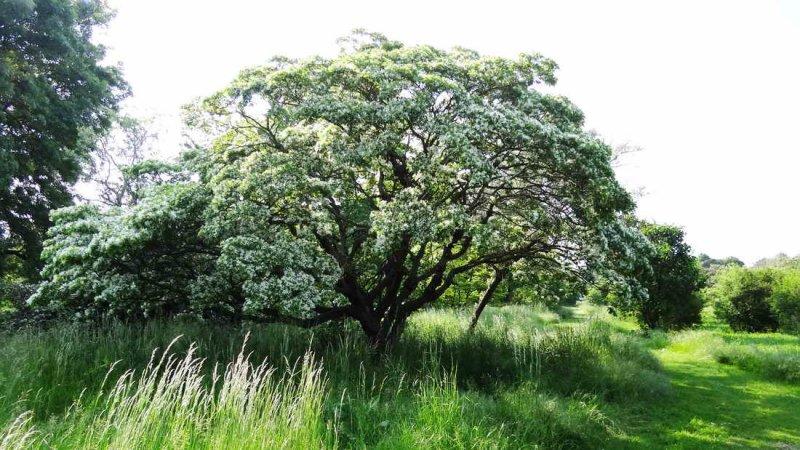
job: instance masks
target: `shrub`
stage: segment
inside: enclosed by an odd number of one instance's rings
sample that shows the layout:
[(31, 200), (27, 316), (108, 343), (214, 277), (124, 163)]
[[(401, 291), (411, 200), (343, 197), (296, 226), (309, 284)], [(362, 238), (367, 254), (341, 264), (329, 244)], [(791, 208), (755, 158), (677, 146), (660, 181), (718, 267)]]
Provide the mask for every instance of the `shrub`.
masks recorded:
[(33, 283), (15, 280), (4, 280), (0, 279), (0, 308), (4, 304), (16, 310), (23, 310), (28, 308), (27, 301), (30, 296), (35, 292), (37, 285)]
[(778, 324), (778, 319), (772, 308), (770, 303), (777, 274), (774, 270), (766, 269), (748, 269), (737, 267), (731, 267), (719, 272), (715, 286), (708, 293), (715, 301), (714, 306), (717, 317), (727, 322), (733, 330), (753, 332), (777, 330)]
[(779, 328), (783, 331), (790, 333), (800, 333), (800, 270), (783, 270), (780, 275), (776, 280), (771, 299), (770, 304), (777, 319)]
[(64, 320), (64, 315), (61, 311), (51, 308), (32, 308), (28, 305), (27, 301), (37, 288), (38, 284), (17, 280), (0, 280), (0, 330), (17, 330), (31, 328), (43, 329)]

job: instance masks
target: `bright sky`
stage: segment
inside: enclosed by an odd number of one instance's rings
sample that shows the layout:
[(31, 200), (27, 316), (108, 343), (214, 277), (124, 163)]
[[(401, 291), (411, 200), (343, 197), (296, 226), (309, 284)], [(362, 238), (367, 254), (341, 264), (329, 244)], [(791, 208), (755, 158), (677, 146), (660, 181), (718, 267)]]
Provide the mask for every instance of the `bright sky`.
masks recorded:
[(488, 54), (508, 56), (534, 51), (555, 59), (560, 66), (558, 89), (585, 111), (588, 127), (600, 133), (611, 144), (631, 143), (644, 149), (626, 160), (617, 173), (629, 188), (643, 188), (646, 194), (638, 200), (640, 217), (683, 226), (694, 249), (718, 257), (733, 255), (749, 262), (778, 253), (800, 254), (800, 138), (800, 0), (706, 1), (495, 1), (488, 2), (399, 0), (392, 2), (364, 1), (110, 0), (118, 15), (99, 39), (110, 47), (110, 60), (121, 62), (135, 95), (128, 101), (131, 109), (161, 116), (165, 129), (159, 145), (164, 155), (176, 155), (180, 137), (178, 117), (180, 105), (225, 86), (242, 68), (260, 64), (276, 54), (297, 57), (336, 54), (335, 39), (360, 26), (410, 44), (423, 43), (445, 48), (464, 46)]

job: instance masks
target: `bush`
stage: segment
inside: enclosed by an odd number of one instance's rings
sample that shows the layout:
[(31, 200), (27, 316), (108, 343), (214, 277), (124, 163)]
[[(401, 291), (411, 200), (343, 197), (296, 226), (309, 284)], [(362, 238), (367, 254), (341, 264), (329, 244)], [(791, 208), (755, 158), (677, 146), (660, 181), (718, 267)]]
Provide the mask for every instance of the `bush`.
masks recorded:
[(731, 267), (720, 272), (715, 285), (709, 292), (710, 296), (715, 299), (715, 315), (726, 322), (736, 331), (758, 332), (763, 331), (775, 331), (778, 327), (778, 320), (770, 303), (777, 274), (774, 270), (766, 269), (748, 269), (737, 267)]
[(725, 269), (719, 273), (715, 285), (706, 292), (714, 301), (716, 316), (725, 321), (735, 330), (755, 332), (780, 330), (795, 334), (800, 332), (800, 270), (792, 268), (763, 268), (749, 269), (737, 267)]
[(63, 312), (47, 308), (33, 308), (28, 305), (27, 300), (35, 291), (38, 284), (14, 280), (0, 281), (0, 330), (17, 330), (31, 328), (44, 329), (65, 318)]
[(7, 332), (15, 332), (23, 330), (45, 330), (70, 319), (62, 310), (44, 307), (42, 308), (31, 308), (20, 310), (12, 310), (0, 314), (0, 331)]
[(34, 293), (37, 287), (37, 284), (13, 280), (0, 280), (0, 306), (4, 305), (4, 304), (16, 310), (23, 310), (28, 308), (27, 301), (30, 296)]
[(783, 331), (796, 334), (800, 332), (800, 270), (783, 270), (780, 275), (776, 280), (771, 299), (770, 304), (777, 319), (779, 328)]

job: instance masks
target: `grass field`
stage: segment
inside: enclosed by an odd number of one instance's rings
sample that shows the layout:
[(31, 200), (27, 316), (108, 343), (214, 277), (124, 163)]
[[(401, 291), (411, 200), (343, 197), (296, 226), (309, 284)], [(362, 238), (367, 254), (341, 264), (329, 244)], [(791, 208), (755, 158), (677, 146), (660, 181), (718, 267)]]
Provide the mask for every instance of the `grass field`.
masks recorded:
[(44, 332), (27, 332), (4, 336), (0, 348), (0, 448), (538, 448), (792, 448), (800, 444), (800, 385), (794, 377), (800, 340), (790, 335), (737, 335), (712, 322), (706, 328), (669, 334), (656, 332), (644, 337), (631, 322), (610, 317), (599, 309), (581, 305), (558, 314), (522, 305), (488, 309), (476, 334), (467, 333), (468, 312), (446, 310), (426, 311), (415, 316), (402, 340), (390, 355), (379, 357), (370, 354), (356, 329), (327, 327), (310, 332), (278, 325), (237, 327), (186, 322), (90, 328), (67, 326)]
[[(700, 332), (686, 332), (673, 336), (666, 347), (655, 352), (661, 362), (673, 388), (673, 395), (648, 408), (626, 412), (630, 427), (628, 445), (633, 448), (800, 448), (800, 415), (796, 414), (800, 406), (800, 385), (771, 380), (764, 374), (717, 362), (713, 354), (713, 346), (720, 345), (725, 338), (741, 339), (742, 337), (704, 331)], [(800, 342), (795, 338), (784, 336), (787, 340), (791, 339), (795, 349), (800, 349)], [(765, 347), (769, 343), (759, 343)]]

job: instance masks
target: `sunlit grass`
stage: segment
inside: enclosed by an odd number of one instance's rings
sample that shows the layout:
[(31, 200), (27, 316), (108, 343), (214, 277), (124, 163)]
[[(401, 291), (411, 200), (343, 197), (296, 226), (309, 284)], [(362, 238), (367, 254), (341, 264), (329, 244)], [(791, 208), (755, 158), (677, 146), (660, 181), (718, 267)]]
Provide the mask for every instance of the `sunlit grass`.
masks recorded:
[(755, 333), (753, 334), (729, 334), (725, 336), (725, 343), (713, 348), (713, 355), (718, 362), (725, 364), (732, 364), (770, 379), (800, 384), (800, 337), (775, 333)]
[(125, 371), (108, 390), (101, 387), (94, 399), (78, 398), (61, 420), (69, 427), (62, 425), (57, 432), (39, 431), (31, 420), (33, 412), (25, 412), (11, 423), (1, 444), (4, 449), (36, 447), (128, 449), (135, 448), (225, 448), (234, 443), (236, 448), (319, 448), (326, 442), (334, 442), (327, 435), (330, 431), (322, 417), (326, 391), (319, 366), (310, 354), (282, 376), (278, 376), (275, 369), (264, 363), (255, 366), (249, 362), (243, 349), (236, 359), (223, 368), (215, 367), (210, 377), (203, 372), (204, 360), (196, 356), (196, 347), (191, 345), (183, 357), (178, 357), (167, 349), (160, 353), (154, 351), (152, 360), (139, 372)]
[(628, 424), (626, 437), (618, 446), (628, 448), (674, 448), (697, 449), (756, 448), (793, 448), (800, 445), (800, 417), (796, 413), (800, 400), (800, 386), (770, 380), (759, 371), (733, 364), (720, 364), (717, 357), (735, 342), (750, 341), (758, 351), (774, 351), (776, 355), (787, 349), (787, 336), (778, 334), (762, 335), (731, 333), (729, 329), (712, 324), (711, 326), (671, 333), (656, 333), (651, 337), (656, 341), (651, 345), (671, 380), (673, 395), (642, 408), (635, 405), (612, 414), (617, 421)]

